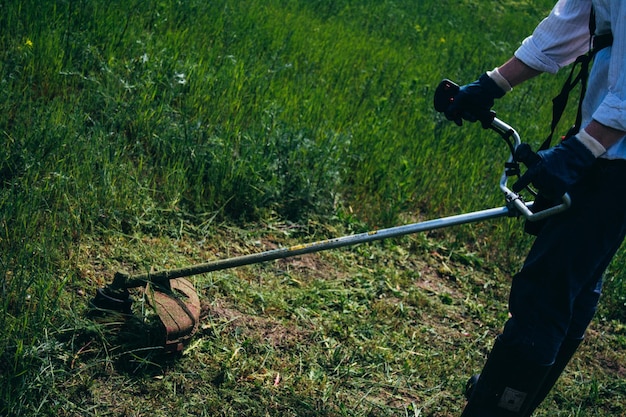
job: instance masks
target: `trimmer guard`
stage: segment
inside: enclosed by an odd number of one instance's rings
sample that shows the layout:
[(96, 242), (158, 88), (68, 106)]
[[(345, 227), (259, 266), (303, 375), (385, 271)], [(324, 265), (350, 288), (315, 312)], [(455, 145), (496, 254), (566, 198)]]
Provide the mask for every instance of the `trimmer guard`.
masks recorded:
[(159, 317), (163, 328), (165, 337), (164, 344), (166, 350), (173, 352), (180, 352), (184, 347), (185, 342), (190, 339), (197, 330), (200, 317), (201, 307), (199, 298), (192, 283), (184, 277), (170, 280), (170, 285), (171, 291), (166, 290), (159, 286), (152, 286), (148, 283), (146, 287), (146, 292), (148, 303), (152, 306)]

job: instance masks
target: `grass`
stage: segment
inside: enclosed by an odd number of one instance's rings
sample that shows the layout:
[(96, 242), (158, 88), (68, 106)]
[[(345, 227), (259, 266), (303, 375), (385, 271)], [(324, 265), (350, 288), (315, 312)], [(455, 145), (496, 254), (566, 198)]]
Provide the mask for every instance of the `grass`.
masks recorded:
[[(506, 316), (507, 281), (529, 244), (517, 220), (496, 221), (193, 277), (204, 304), (202, 328), (181, 356), (164, 355), (152, 342), (154, 322), (137, 296), (137, 321), (114, 317), (96, 321), (86, 315), (90, 298), (120, 269), (141, 272), (172, 267), (502, 205), (497, 185), (507, 151), (494, 134), (474, 125), (457, 128), (432, 110), (433, 90), (443, 76), (465, 83), (505, 59), (552, 5), (550, 1), (361, 1), (289, 0), (251, 1), (36, 1), (0, 2), (0, 133), (6, 151), (0, 155), (0, 272), (1, 281), (0, 414), (10, 416), (197, 415), (458, 416), (466, 377), (477, 370)], [(607, 273), (607, 296), (580, 355), (542, 412), (546, 415), (624, 415), (623, 359), (625, 346), (623, 256), (621, 251)], [(559, 78), (545, 77), (518, 89), (498, 103), (498, 115), (537, 146), (549, 127), (549, 101), (559, 88)]]

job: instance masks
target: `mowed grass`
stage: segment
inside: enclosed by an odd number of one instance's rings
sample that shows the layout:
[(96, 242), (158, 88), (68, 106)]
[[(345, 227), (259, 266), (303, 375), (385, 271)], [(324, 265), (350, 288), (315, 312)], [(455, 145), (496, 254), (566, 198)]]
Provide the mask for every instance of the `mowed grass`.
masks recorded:
[[(315, 240), (502, 205), (497, 185), (508, 151), (496, 135), (475, 125), (454, 126), (432, 110), (433, 91), (443, 77), (466, 83), (506, 59), (552, 5), (552, 1), (324, 1), (65, 1), (0, 2), (0, 133), (4, 151), (0, 156), (0, 275), (1, 279), (0, 414), (10, 416), (170, 416), (281, 416), (460, 415), (465, 378), (477, 371), (506, 317), (507, 285), (530, 242), (517, 219), (502, 220), (193, 277), (204, 306), (202, 327), (182, 355), (165, 355), (153, 341), (154, 319), (136, 293), (134, 321), (110, 315), (98, 321), (87, 316), (90, 298), (122, 268), (135, 273), (181, 266)], [(543, 410), (544, 415), (604, 416), (625, 414), (624, 349), (626, 345), (624, 255), (622, 251), (609, 270), (603, 307), (580, 354)], [(541, 77), (498, 102), (498, 116), (519, 130), (523, 138), (537, 146), (548, 132), (551, 98), (559, 90), (559, 77)]]

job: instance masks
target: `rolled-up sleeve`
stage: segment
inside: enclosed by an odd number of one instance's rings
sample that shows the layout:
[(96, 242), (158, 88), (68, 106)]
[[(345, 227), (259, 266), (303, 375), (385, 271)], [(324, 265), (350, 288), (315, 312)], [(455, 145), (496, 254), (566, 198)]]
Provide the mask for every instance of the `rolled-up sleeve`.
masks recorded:
[(571, 63), (579, 56), (588, 51), (590, 38), (589, 29), (589, 23), (591, 8), (591, 0), (559, 0), (549, 15), (537, 26), (532, 35), (525, 39), (515, 53), (516, 57), (529, 66), (542, 72), (555, 73), (561, 68)]
[(619, 130), (626, 131), (626, 2), (620, 0), (611, 2), (611, 16), (608, 17), (611, 23), (611, 29), (614, 39), (610, 52), (608, 75), (607, 95), (593, 114), (593, 118), (604, 125), (612, 127)]

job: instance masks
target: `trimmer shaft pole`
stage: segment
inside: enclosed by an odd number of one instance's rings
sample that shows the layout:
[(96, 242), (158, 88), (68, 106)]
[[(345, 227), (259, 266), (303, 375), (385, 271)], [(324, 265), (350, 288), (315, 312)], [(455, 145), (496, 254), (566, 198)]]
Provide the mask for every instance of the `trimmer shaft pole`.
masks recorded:
[(421, 232), (457, 225), (470, 223), (512, 215), (508, 207), (503, 207), (490, 209), (457, 215), (411, 224), (330, 239), (262, 252), (257, 254), (253, 254), (215, 261), (198, 265), (153, 273), (141, 274), (132, 276), (123, 272), (116, 272), (112, 286), (118, 289), (125, 288), (132, 288), (142, 286), (147, 282), (166, 286), (168, 281), (172, 279), (191, 276), (210, 272), (259, 263), (348, 246)]

